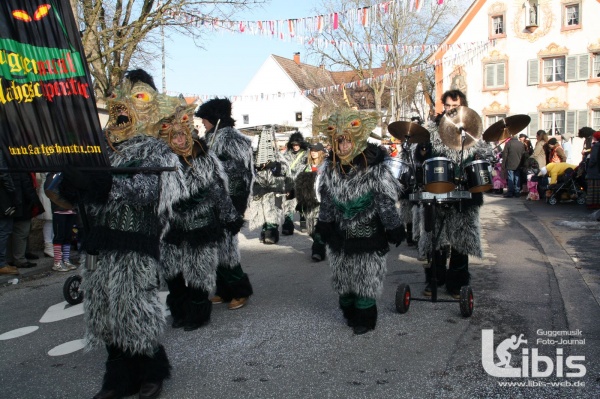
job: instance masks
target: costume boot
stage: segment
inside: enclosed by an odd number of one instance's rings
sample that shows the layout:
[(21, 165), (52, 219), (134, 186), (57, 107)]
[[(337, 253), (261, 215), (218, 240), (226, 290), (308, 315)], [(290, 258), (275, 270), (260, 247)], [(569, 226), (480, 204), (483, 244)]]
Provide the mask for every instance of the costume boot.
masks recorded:
[(470, 274), (468, 270), (468, 255), (460, 253), (453, 248), (451, 251), (449, 266), (446, 278), (446, 287), (449, 294), (456, 298), (459, 297), (461, 287), (469, 284), (470, 280)]
[(185, 312), (184, 305), (186, 301), (186, 292), (187, 290), (184, 278), (180, 272), (175, 278), (166, 280), (168, 286), (169, 292), (166, 299), (166, 303), (171, 313), (172, 319), (172, 328), (180, 328), (184, 326), (185, 318)]
[(262, 227), (261, 234), (260, 232), (259, 242), (264, 242), (265, 240), (265, 234), (267, 227), (267, 223), (264, 223)]
[(133, 395), (139, 391), (140, 387), (139, 369), (135, 358), (128, 355), (119, 348), (112, 345), (107, 345), (108, 357), (105, 366), (106, 367), (103, 379), (102, 389), (94, 396), (94, 399), (114, 399), (123, 397)]
[(314, 240), (312, 246), (312, 253), (311, 257), (313, 261), (318, 262), (324, 260), (326, 256), (326, 247), (324, 243), (323, 243), (319, 240)]
[(434, 251), (432, 260), (430, 263), (429, 267), (425, 268), (426, 282), (427, 284), (422, 294), (426, 296), (431, 296), (431, 289), (432, 269), (435, 263), (437, 287), (444, 285), (446, 282), (446, 273), (447, 253), (447, 249), (442, 249)]
[(152, 357), (144, 355), (137, 355), (140, 368), (140, 372), (141, 384), (139, 392), (139, 399), (149, 399), (158, 397), (162, 389), (163, 380), (170, 377), (170, 371), (171, 367), (163, 345), (159, 345)]
[(239, 264), (231, 270), (231, 279), (230, 284), (232, 292), (233, 298), (231, 302), (228, 307), (228, 309), (233, 310), (238, 309), (242, 307), (247, 303), (248, 299), (253, 293), (253, 289), (248, 277), (248, 275), (244, 273), (240, 265)]
[(339, 306), (343, 313), (343, 315), (346, 320), (349, 327), (354, 327), (355, 323), (355, 317), (356, 309), (354, 304), (355, 298), (354, 294), (339, 295)]
[(281, 234), (284, 235), (293, 235), (294, 230), (293, 215), (288, 215), (284, 217), (284, 222), (282, 226)]
[(208, 292), (200, 288), (195, 288), (189, 287), (189, 297), (185, 304), (185, 322), (184, 331), (192, 331), (197, 329), (209, 322), (212, 309), (212, 303), (208, 298)]
[(268, 225), (265, 231), (264, 242), (266, 244), (276, 244), (279, 240), (279, 236), (278, 225), (276, 224), (268, 224)]
[(230, 272), (228, 267), (224, 265), (219, 265), (217, 268), (216, 289), (215, 293), (215, 297), (219, 297), (220, 301), (218, 302), (229, 302), (233, 299), (233, 294), (230, 285), (228, 281)]
[(374, 304), (367, 308), (360, 308), (357, 306), (354, 317), (354, 323), (353, 330), (355, 335), (361, 335), (375, 328), (377, 320), (377, 309), (376, 304)]

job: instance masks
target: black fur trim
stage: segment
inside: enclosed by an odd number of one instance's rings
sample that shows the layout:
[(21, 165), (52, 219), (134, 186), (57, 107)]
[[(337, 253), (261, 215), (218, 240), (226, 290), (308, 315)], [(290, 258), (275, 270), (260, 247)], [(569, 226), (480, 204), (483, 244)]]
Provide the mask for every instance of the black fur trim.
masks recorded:
[(350, 327), (354, 327), (355, 323), (356, 308), (352, 305), (348, 306), (342, 306), (340, 303), (340, 309), (342, 310), (343, 316), (347, 321), (347, 325)]
[(189, 294), (189, 299), (185, 305), (185, 330), (188, 331), (194, 330), (207, 323), (210, 319), (212, 308), (212, 302), (208, 300), (208, 292), (198, 288), (191, 288)]
[(345, 254), (350, 255), (362, 253), (374, 253), (376, 252), (383, 255), (390, 251), (385, 231), (381, 230), (367, 238), (345, 238), (343, 232), (335, 231), (326, 242), (331, 250), (338, 253), (343, 250)]
[(371, 330), (375, 328), (377, 320), (377, 316), (378, 314), (376, 305), (370, 307), (365, 309), (361, 309), (357, 308), (355, 309), (354, 320), (354, 326), (356, 327), (360, 326), (365, 327)]
[(319, 206), (319, 201), (317, 200), (315, 188), (315, 182), (317, 174), (312, 172), (300, 172), (296, 178), (295, 183), (295, 189), (297, 204), (297, 209), (309, 210)]
[(192, 230), (172, 229), (164, 236), (164, 241), (170, 244), (178, 246), (187, 241), (192, 247), (196, 247), (216, 242), (224, 238), (225, 234), (223, 229), (220, 225), (215, 223), (202, 228)]
[(129, 80), (133, 84), (140, 82), (147, 84), (152, 87), (156, 91), (158, 91), (153, 80), (152, 76), (142, 69), (136, 69), (134, 70), (130, 70), (125, 73), (125, 78)]
[(114, 346), (108, 346), (107, 348), (109, 355), (105, 365), (105, 373), (103, 379), (102, 390), (112, 390), (116, 391), (118, 397), (134, 395), (140, 390), (140, 374), (139, 365), (136, 357), (130, 357), (118, 348)]
[(312, 254), (318, 254), (321, 258), (321, 260), (325, 259), (326, 255), (326, 249), (325, 244), (319, 242), (315, 240), (313, 243), (311, 248)]
[(247, 274), (244, 274), (244, 277), (241, 279), (232, 283), (231, 286), (231, 291), (234, 298), (239, 298), (248, 297), (253, 294), (253, 289), (248, 277)]
[(292, 235), (294, 231), (294, 224), (292, 220), (290, 218), (286, 217), (284, 218), (284, 222), (282, 225), (282, 229), (281, 233), (284, 235)]
[(461, 287), (469, 284), (470, 280), (470, 273), (466, 267), (461, 269), (457, 269), (449, 268), (446, 273), (446, 286), (447, 290), (451, 293), (459, 293)]
[(233, 298), (233, 294), (231, 286), (222, 278), (217, 273), (216, 288), (215, 295), (216, 295), (222, 298), (224, 302), (230, 302)]
[(185, 313), (184, 304), (187, 298), (185, 280), (180, 272), (175, 278), (166, 280), (168, 286), (169, 292), (166, 299), (166, 303), (171, 313), (172, 318), (176, 321), (182, 321), (185, 317)]
[(225, 225), (225, 229), (229, 231), (232, 235), (236, 235), (240, 231), (244, 224), (244, 220), (242, 216), (239, 216), (237, 219)]
[(163, 346), (160, 344), (153, 357), (151, 357), (144, 355), (135, 355), (138, 359), (140, 368), (140, 378), (142, 383), (147, 382), (160, 382), (166, 379), (170, 378), (170, 373), (171, 367), (165, 350)]
[(234, 207), (236, 210), (240, 215), (244, 215), (248, 206), (248, 198), (251, 192), (247, 191), (242, 194), (243, 195), (230, 196), (231, 199)]
[(389, 230), (386, 231), (387, 240), (391, 243), (396, 245), (397, 246), (403, 242), (406, 238), (406, 233), (404, 225), (401, 225), (396, 228)]
[(160, 257), (160, 252), (159, 248), (160, 240), (158, 236), (150, 236), (143, 234), (131, 232), (116, 231), (102, 226), (96, 226), (86, 235), (83, 245), (83, 247), (87, 253), (97, 253), (102, 250), (133, 251), (148, 255), (158, 260)]
[(267, 244), (276, 244), (279, 240), (279, 236), (278, 225), (275, 226), (277, 227), (269, 228), (265, 229), (264, 234), (264, 242)]
[(229, 99), (224, 98), (222, 99), (216, 98), (201, 104), (195, 114), (196, 117), (208, 120), (212, 124), (216, 126), (218, 121), (219, 123), (218, 128), (229, 127), (235, 126), (235, 121), (232, 117), (231, 119), (232, 105)]
[(286, 145), (287, 149), (287, 150), (291, 151), (292, 149), (292, 143), (297, 143), (301, 146), (301, 150), (307, 150), (309, 145), (305, 142), (304, 137), (301, 132), (297, 131), (290, 135), (289, 139)]

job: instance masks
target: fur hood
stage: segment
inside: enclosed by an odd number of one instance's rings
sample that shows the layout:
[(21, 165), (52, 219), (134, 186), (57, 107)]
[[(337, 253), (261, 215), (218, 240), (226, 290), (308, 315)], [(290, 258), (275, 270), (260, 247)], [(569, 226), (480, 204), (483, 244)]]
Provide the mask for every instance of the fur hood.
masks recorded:
[(286, 145), (288, 151), (292, 151), (292, 143), (299, 143), (300, 145), (300, 149), (303, 150), (307, 150), (308, 148), (308, 144), (304, 139), (303, 135), (298, 130), (290, 135), (289, 139)]

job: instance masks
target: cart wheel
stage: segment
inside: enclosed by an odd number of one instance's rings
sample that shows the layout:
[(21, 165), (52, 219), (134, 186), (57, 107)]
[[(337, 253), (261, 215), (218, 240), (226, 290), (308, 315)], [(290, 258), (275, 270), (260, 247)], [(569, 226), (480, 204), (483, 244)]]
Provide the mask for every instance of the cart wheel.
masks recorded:
[(580, 194), (579, 196), (578, 194), (577, 201), (576, 199), (577, 204), (581, 205), (585, 205), (586, 203), (586, 199), (585, 194)]
[(73, 305), (77, 305), (83, 301), (83, 291), (80, 290), (80, 286), (82, 279), (82, 277), (78, 275), (75, 275), (68, 278), (65, 282), (63, 286), (63, 295), (65, 299), (69, 304)]
[(462, 286), (460, 292), (460, 310), (463, 317), (470, 317), (472, 314), (474, 305), (474, 301), (473, 292), (470, 286)]
[(396, 309), (399, 313), (403, 314), (408, 311), (410, 306), (411, 296), (410, 286), (406, 284), (401, 284), (397, 287), (395, 301)]
[(556, 197), (552, 196), (548, 199), (548, 203), (551, 205), (556, 205), (558, 201)]

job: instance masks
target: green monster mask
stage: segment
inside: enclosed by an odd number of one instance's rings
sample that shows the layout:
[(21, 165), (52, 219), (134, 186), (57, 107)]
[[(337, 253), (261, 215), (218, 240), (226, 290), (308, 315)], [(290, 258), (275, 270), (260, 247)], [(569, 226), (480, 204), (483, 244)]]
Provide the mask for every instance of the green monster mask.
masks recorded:
[(161, 119), (173, 114), (174, 110), (183, 101), (178, 98), (160, 94), (149, 85), (142, 82), (133, 83), (126, 81), (123, 85), (116, 89), (110, 97), (106, 99), (109, 115), (109, 119), (105, 130), (107, 138), (111, 144), (117, 144), (137, 135), (146, 135), (154, 137), (158, 137)]
[(372, 113), (362, 112), (351, 109), (341, 109), (332, 114), (327, 120), (323, 121), (318, 124), (319, 130), (330, 137), (333, 151), (334, 161), (337, 159), (344, 165), (350, 164), (352, 160), (366, 149), (368, 137), (377, 124), (379, 117), (378, 113)]

